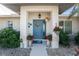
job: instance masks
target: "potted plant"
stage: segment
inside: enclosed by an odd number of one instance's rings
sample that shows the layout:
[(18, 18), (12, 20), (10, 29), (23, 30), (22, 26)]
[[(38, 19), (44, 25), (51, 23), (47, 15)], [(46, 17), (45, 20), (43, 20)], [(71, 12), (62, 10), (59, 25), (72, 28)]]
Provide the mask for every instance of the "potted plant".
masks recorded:
[(28, 46), (31, 47), (32, 46), (33, 36), (34, 35), (28, 35), (27, 38), (28, 42)]
[(52, 38), (52, 34), (48, 34), (50, 35), (46, 36), (47, 42), (47, 46), (50, 47), (51, 45)]
[(75, 56), (79, 56), (79, 47), (76, 47), (75, 49), (76, 53)]
[(54, 30), (58, 35), (61, 29), (59, 28), (61, 27), (56, 26), (54, 29)]

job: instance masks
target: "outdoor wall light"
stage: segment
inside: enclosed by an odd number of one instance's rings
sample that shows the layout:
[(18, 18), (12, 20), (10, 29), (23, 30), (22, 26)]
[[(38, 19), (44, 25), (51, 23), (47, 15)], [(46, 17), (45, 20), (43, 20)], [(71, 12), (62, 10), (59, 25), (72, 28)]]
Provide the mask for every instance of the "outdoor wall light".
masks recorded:
[(39, 12), (38, 17), (39, 18), (41, 18), (41, 14)]

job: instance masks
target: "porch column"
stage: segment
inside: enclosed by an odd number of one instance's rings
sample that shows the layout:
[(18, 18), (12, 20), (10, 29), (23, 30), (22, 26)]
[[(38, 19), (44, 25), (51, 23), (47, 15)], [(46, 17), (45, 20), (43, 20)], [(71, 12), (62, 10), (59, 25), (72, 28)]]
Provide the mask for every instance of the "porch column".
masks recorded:
[(27, 18), (28, 14), (29, 13), (27, 13), (25, 8), (23, 7), (21, 7), (20, 12), (20, 37), (22, 40), (23, 41), (20, 46), (22, 48), (27, 48), (27, 39), (26, 41), (27, 33), (27, 20), (28, 16)]
[(53, 11), (51, 13), (52, 27), (52, 32), (53, 30), (52, 35), (52, 48), (58, 48), (59, 46), (59, 35), (57, 34), (53, 31), (56, 25), (58, 26), (59, 25), (58, 22), (59, 24), (58, 13), (58, 9), (57, 5), (54, 9), (53, 7)]

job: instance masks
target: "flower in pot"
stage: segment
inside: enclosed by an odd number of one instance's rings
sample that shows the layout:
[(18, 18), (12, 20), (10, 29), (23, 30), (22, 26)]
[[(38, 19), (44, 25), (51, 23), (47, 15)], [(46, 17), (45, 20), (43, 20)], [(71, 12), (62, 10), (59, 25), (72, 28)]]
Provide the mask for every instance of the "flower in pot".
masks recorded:
[(28, 35), (27, 38), (28, 42), (28, 46), (31, 47), (32, 46), (33, 36), (34, 35)]
[(55, 32), (59, 34), (60, 30), (61, 30), (60, 27), (56, 26), (54, 29)]
[(47, 42), (47, 46), (50, 47), (51, 45), (52, 38), (52, 34), (51, 34), (47, 36), (46, 35)]

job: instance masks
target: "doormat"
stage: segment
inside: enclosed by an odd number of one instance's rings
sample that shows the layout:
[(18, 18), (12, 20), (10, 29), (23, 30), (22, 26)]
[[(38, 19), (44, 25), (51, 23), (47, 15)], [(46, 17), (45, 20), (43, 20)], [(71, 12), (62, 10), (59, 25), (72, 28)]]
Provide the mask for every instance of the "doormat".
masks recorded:
[(44, 42), (35, 40), (34, 39), (33, 44), (42, 44)]

